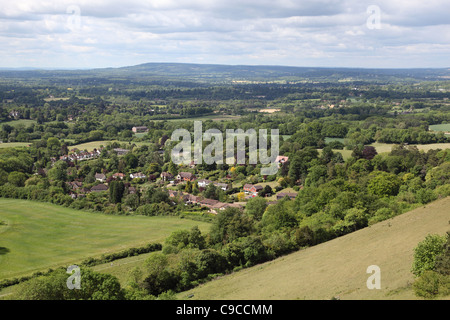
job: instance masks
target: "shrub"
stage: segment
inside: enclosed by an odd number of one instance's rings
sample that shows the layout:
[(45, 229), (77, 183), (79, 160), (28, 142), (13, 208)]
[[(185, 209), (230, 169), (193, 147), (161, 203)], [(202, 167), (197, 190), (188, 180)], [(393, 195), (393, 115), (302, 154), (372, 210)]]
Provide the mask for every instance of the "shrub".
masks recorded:
[(427, 235), (425, 239), (418, 244), (414, 251), (414, 258), (411, 272), (417, 276), (421, 276), (425, 271), (430, 270), (434, 270), (435, 264), (436, 256), (443, 253), (444, 249), (444, 245), (447, 240), (445, 236), (435, 235)]
[(430, 270), (426, 270), (419, 278), (417, 278), (413, 284), (413, 288), (416, 295), (421, 297), (428, 298), (434, 298), (439, 292), (439, 274), (435, 272)]

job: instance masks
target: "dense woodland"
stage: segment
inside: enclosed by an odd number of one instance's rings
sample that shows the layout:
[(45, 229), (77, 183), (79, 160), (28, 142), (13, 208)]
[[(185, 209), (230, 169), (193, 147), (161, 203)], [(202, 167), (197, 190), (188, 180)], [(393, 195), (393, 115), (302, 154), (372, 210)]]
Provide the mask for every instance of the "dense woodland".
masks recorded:
[[(293, 81), (258, 83), (209, 83), (204, 81), (170, 80), (137, 80), (101, 78), (29, 78), (13, 73), (0, 80), (0, 140), (5, 144), (25, 142), (27, 147), (0, 148), (0, 196), (50, 202), (77, 209), (127, 215), (176, 215), (211, 221), (213, 227), (207, 235), (196, 229), (176, 232), (167, 239), (160, 252), (148, 259), (145, 270), (132, 270), (130, 285), (125, 289), (110, 278), (111, 288), (103, 292), (84, 292), (72, 297), (55, 291), (54, 298), (73, 298), (148, 299), (169, 297), (171, 293), (188, 289), (219, 274), (227, 273), (270, 260), (285, 254), (335, 238), (397, 215), (450, 194), (450, 149), (419, 150), (418, 145), (450, 142), (448, 133), (430, 131), (430, 125), (450, 123), (449, 83), (445, 81), (413, 81), (409, 82), (356, 80), (352, 82), (324, 81)], [(261, 165), (202, 164), (194, 166), (175, 166), (169, 157), (175, 142), (170, 140), (173, 129), (184, 128), (193, 133), (193, 120), (201, 120), (204, 129), (280, 129), (280, 154), (289, 158), (273, 176), (260, 176)], [(170, 189), (227, 203), (245, 202), (245, 208), (229, 208), (217, 214), (210, 214), (206, 208), (186, 203), (180, 198), (169, 196)], [(228, 184), (230, 188), (224, 191), (211, 185), (202, 190), (195, 181), (175, 185), (161, 181), (160, 174), (167, 171), (175, 176), (180, 172), (190, 172), (201, 178)], [(63, 157), (75, 152), (78, 144), (100, 141), (102, 146), (93, 159), (69, 161)], [(47, 280), (41, 279), (23, 289), (22, 296), (35, 298), (33, 288), (65, 278), (65, 272), (56, 270)], [(242, 199), (242, 185), (268, 183), (272, 186), (250, 199)], [(266, 200), (266, 196), (287, 188), (297, 193), (295, 199), (285, 198), (275, 202)], [(108, 191), (89, 192), (93, 187), (106, 182), (97, 180), (98, 173), (105, 175)], [(390, 152), (378, 153), (373, 143), (393, 144)], [(106, 281), (105, 276), (87, 270), (89, 281)], [(137, 126), (145, 126), (148, 130), (138, 135), (131, 130)], [(144, 173), (147, 178), (130, 178), (133, 173)], [(123, 173), (123, 181), (112, 178), (115, 173)], [(118, 148), (128, 150), (124, 156), (116, 152)], [(86, 192), (73, 191), (75, 184)], [(268, 109), (277, 109), (272, 113), (259, 112)], [(345, 150), (352, 154), (344, 158)]]

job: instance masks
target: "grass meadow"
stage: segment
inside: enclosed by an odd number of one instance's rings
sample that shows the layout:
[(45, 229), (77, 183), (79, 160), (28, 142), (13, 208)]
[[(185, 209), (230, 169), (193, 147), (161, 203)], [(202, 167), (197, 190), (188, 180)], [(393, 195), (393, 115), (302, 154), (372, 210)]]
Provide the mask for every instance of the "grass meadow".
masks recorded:
[(79, 263), (86, 258), (99, 256), (105, 253), (117, 252), (130, 247), (137, 247), (150, 243), (161, 242), (174, 231), (180, 229), (189, 229), (197, 224), (201, 231), (209, 230), (209, 223), (168, 216), (164, 217), (128, 216), (109, 215), (80, 211), (51, 204), (21, 200), (0, 198), (0, 225), (0, 279), (17, 277), (27, 275), (37, 271), (45, 271), (49, 268)]
[(437, 131), (450, 132), (450, 123), (448, 123), (444, 124), (430, 125), (429, 128), (430, 131)]

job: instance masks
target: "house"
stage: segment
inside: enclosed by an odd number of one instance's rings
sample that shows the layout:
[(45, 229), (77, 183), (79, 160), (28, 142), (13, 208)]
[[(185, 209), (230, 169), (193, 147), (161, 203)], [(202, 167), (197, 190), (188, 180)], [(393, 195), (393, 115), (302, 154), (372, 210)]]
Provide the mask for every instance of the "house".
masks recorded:
[(197, 181), (197, 184), (199, 188), (206, 188), (206, 186), (210, 184), (211, 182), (212, 184), (212, 181), (204, 179), (201, 179)]
[(130, 150), (121, 148), (114, 148), (113, 150), (115, 151), (118, 156), (127, 154)]
[(173, 179), (174, 177), (171, 173), (167, 172), (162, 172), (160, 175), (161, 179), (164, 181), (169, 181)]
[(225, 203), (219, 202), (212, 206), (211, 206), (209, 211), (212, 213), (217, 214), (221, 211), (231, 207), (242, 209), (243, 207), (242, 205), (235, 203)]
[(283, 163), (288, 162), (289, 158), (286, 156), (277, 156), (275, 160), (275, 163), (278, 163), (280, 165), (285, 164)]
[(218, 200), (210, 199), (203, 199), (198, 202), (201, 206), (205, 206), (209, 208), (210, 208), (220, 202)]
[(227, 191), (229, 189), (229, 185), (225, 183), (214, 183), (214, 185), (218, 188), (219, 188), (224, 191)]
[(97, 181), (104, 182), (106, 181), (106, 177), (105, 175), (100, 173), (96, 173), (95, 176), (95, 178)]
[(190, 181), (192, 182), (196, 180), (196, 176), (192, 173), (188, 172), (180, 172), (177, 176), (177, 180), (184, 181)]
[(130, 176), (131, 179), (139, 178), (140, 179), (145, 179), (146, 177), (146, 175), (141, 172), (137, 172), (139, 173), (131, 173)]
[(66, 183), (70, 189), (74, 190), (78, 189), (82, 187), (82, 183), (78, 181), (74, 181), (72, 182), (66, 182)]
[(256, 196), (260, 190), (261, 191), (263, 188), (263, 187), (259, 185), (245, 184), (243, 188), (243, 190), (246, 194), (250, 194), (254, 196)]
[(209, 213), (210, 212), (216, 214), (217, 214), (221, 211), (219, 210), (224, 210), (226, 207), (226, 203), (219, 202), (211, 206), (210, 207)]
[(137, 191), (135, 187), (131, 186), (127, 188), (128, 194), (135, 194)]
[(80, 196), (80, 194), (86, 194), (90, 192), (92, 190), (87, 189), (89, 188), (81, 187), (83, 188), (79, 188), (77, 191), (78, 195), (79, 198)]
[(199, 203), (199, 202), (202, 198), (199, 196), (195, 196), (191, 194), (186, 194), (184, 195), (183, 196), (183, 201), (187, 204), (195, 204)]
[(114, 173), (112, 176), (113, 179), (118, 180), (118, 179), (123, 180), (125, 178), (125, 174), (121, 173)]
[(136, 126), (132, 128), (132, 130), (135, 134), (136, 133), (148, 132), (148, 128), (145, 126)]
[(168, 190), (169, 197), (174, 198), (178, 196), (182, 196), (182, 192), (172, 190)]
[(281, 192), (276, 195), (277, 200), (280, 200), (286, 197), (286, 196), (293, 200), (294, 199), (296, 198), (297, 194), (295, 193), (287, 193)]
[(106, 191), (108, 190), (108, 186), (104, 184), (100, 184), (95, 186), (90, 189), (91, 192), (99, 192)]

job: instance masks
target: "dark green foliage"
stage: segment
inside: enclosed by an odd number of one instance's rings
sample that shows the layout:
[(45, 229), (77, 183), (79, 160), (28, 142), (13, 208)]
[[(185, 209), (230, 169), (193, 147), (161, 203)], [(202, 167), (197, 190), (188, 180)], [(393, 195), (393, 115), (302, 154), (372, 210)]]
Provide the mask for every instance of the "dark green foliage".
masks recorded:
[(52, 272), (48, 275), (33, 278), (21, 284), (15, 294), (17, 299), (30, 300), (122, 300), (124, 297), (124, 293), (117, 278), (111, 275), (102, 273), (98, 273), (86, 268), (81, 268), (80, 272), (81, 278), (80, 285), (80, 289), (69, 290), (66, 283), (69, 276), (64, 269), (58, 269)]
[(447, 232), (447, 240), (443, 247), (442, 253), (438, 254), (435, 259), (435, 271), (443, 275), (450, 276), (450, 232)]
[(213, 243), (224, 244), (231, 242), (239, 238), (244, 237), (250, 235), (253, 229), (253, 224), (250, 218), (246, 215), (239, 209), (235, 208), (227, 208), (219, 213), (211, 228), (210, 236)]
[(124, 183), (121, 181), (111, 181), (109, 185), (109, 199), (111, 203), (120, 203), (124, 194), (125, 188)]

